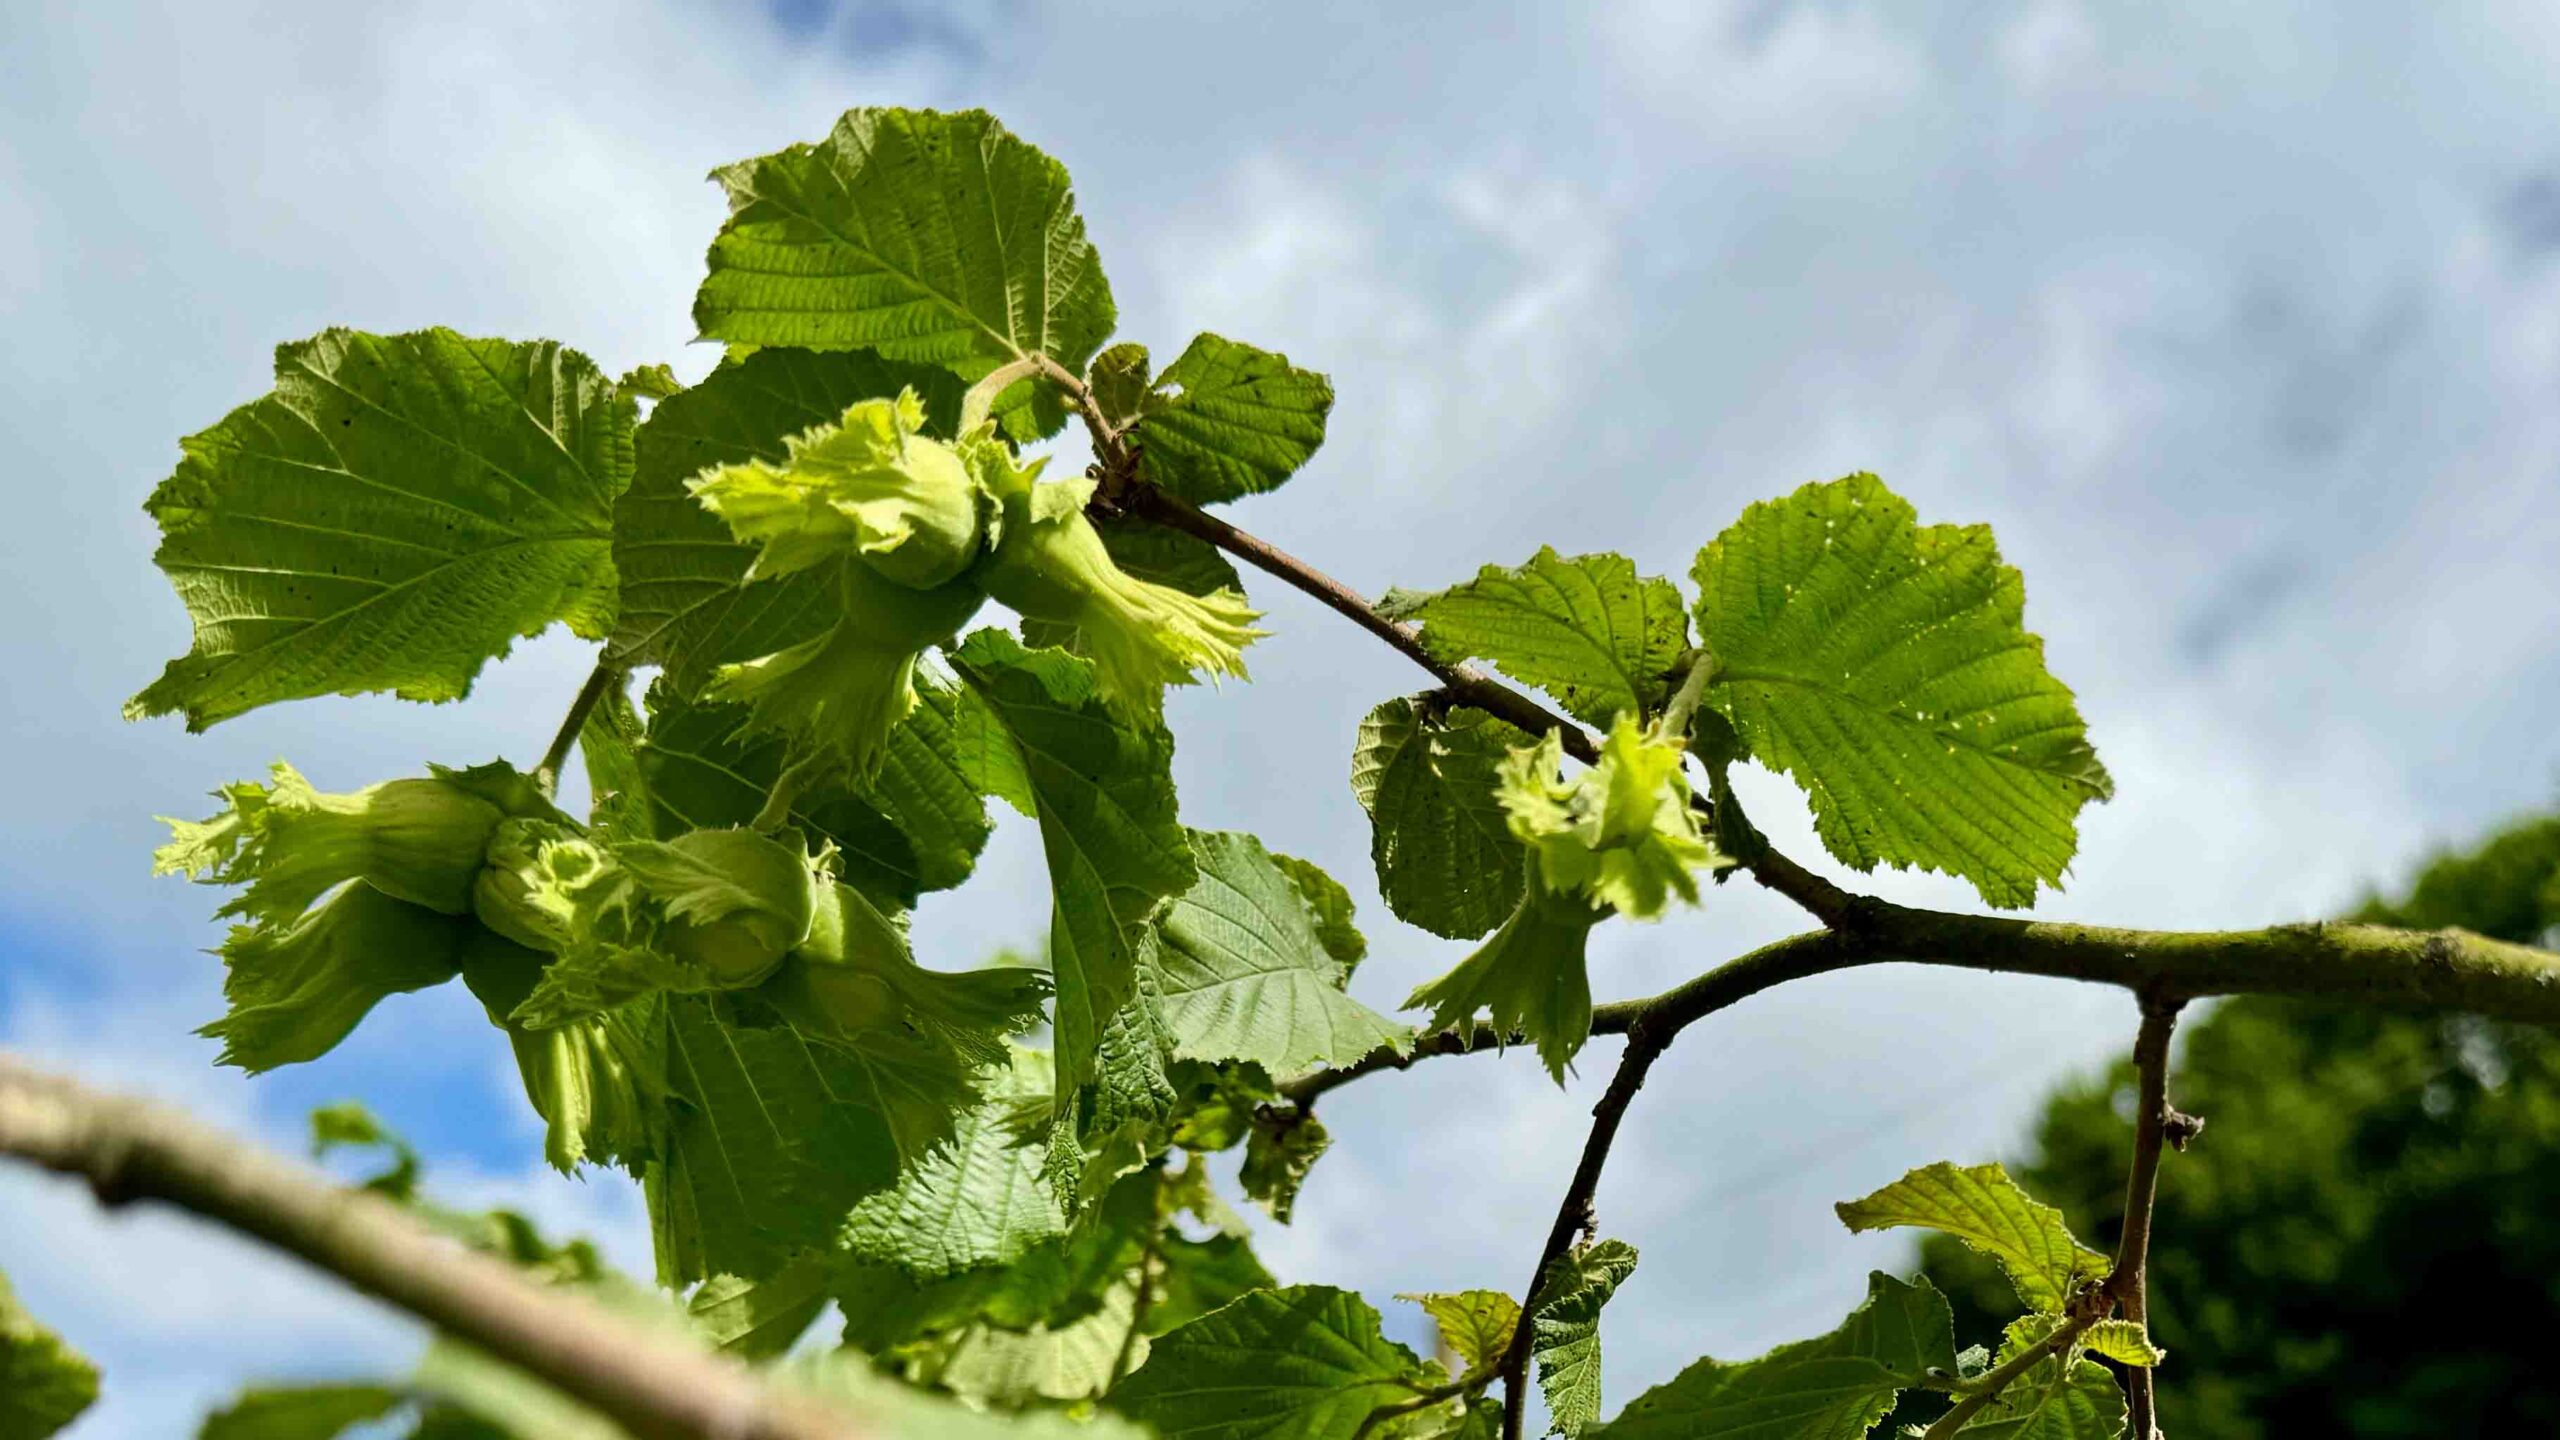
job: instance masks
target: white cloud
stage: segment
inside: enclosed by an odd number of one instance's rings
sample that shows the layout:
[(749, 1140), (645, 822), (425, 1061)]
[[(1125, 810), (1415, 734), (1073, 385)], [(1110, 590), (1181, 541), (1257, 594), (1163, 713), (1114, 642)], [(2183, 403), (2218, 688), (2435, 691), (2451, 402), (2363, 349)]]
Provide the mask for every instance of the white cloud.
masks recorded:
[(1739, 0), (1642, 0), (1612, 9), (1604, 22), (1611, 55), (1653, 111), (1687, 126), (1687, 138), (1724, 156), (1770, 162), (1815, 162), (1862, 126), (1878, 123), (1923, 95), (1931, 80), (1926, 56), (1875, 8), (1863, 4), (1797, 3), (1754, 4)]

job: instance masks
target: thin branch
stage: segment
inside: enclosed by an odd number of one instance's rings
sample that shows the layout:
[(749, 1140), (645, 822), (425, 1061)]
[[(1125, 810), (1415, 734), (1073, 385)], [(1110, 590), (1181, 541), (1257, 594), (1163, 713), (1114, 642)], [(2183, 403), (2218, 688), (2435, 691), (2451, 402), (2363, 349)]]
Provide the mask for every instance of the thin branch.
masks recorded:
[(535, 770), (533, 779), (545, 796), (555, 793), (559, 776), (590, 715), (606, 694), (622, 682), (626, 672), (622, 667), (600, 661), (591, 672), (574, 698), (550, 744)]
[(1657, 1029), (1649, 1016), (1631, 1030), (1618, 1068), (1594, 1111), (1594, 1121), (1572, 1179), (1557, 1212), (1524, 1295), (1521, 1314), (1498, 1370), (1505, 1385), (1502, 1440), (1520, 1440), (1526, 1401), (1526, 1378), (1533, 1336), (1533, 1310), (1549, 1271), (1564, 1257), (1576, 1235), (1596, 1228), (1594, 1205), (1599, 1180), (1626, 1112), (1653, 1064), (1679, 1027), (1676, 1023)]
[[(2147, 1331), (2147, 1263), (2161, 1150), (2173, 1114), (2165, 1093), (2169, 1050), (2180, 1001), (2145, 995), (2141, 1002), (2141, 1021), (2133, 1051), (2139, 1090), (2135, 1138), (2117, 1259), (2109, 1281), (2123, 1316)], [(2156, 1440), (2158, 1433), (2152, 1368), (2132, 1365), (2125, 1373), (2131, 1440)]]
[(733, 1360), (683, 1344), (579, 1297), (538, 1286), (497, 1260), (463, 1249), (380, 1197), (337, 1187), (156, 1105), (98, 1094), (0, 1055), (0, 1152), (87, 1181), (103, 1205), (146, 1199), (164, 1200), (273, 1245), (528, 1372), (648, 1440), (847, 1440), (876, 1432), (815, 1401), (769, 1387)]
[(1463, 1378), (1444, 1385), (1425, 1389), (1409, 1400), (1381, 1405), (1372, 1409), (1354, 1432), (1353, 1440), (1363, 1440), (1378, 1426), (1395, 1419), (1443, 1404), (1468, 1392), (1469, 1386)]
[(1158, 1257), (1158, 1237), (1151, 1234), (1142, 1249), (1138, 1271), (1138, 1288), (1134, 1298), (1130, 1324), (1123, 1336), (1111, 1369), (1106, 1389), (1115, 1388), (1132, 1373), (1137, 1344), (1147, 1320), (1157, 1279)]
[(1096, 503), (1192, 535), (1284, 581), (1358, 625), (1436, 677), (1451, 700), (1483, 710), (1533, 735), (1560, 730), (1567, 752), (1588, 763), (1597, 759), (1597, 748), (1589, 732), (1525, 694), (1469, 666), (1443, 661), (1423, 646), (1416, 629), (1382, 617), (1358, 591), (1263, 540), (1137, 477), (1134, 452), (1123, 435), (1112, 429), (1084, 381), (1053, 360), (1045, 360), (1043, 372), (1079, 411), (1093, 444), (1104, 479)]
[[(2337, 922), (2284, 925), (2251, 931), (2194, 932), (2156, 931), (1926, 911), (1857, 896), (1843, 929), (1801, 933), (1740, 956), (1653, 998), (1603, 1004), (1594, 1009), (1594, 1034), (1626, 1033), (1641, 1016), (1685, 1025), (1775, 986), (1816, 975), (1881, 963), (1912, 963), (2116, 984), (2167, 1001), (2246, 993), (2337, 999), (2389, 1007), (2462, 1010), (2521, 1023), (2560, 1025), (2560, 954), (2451, 929), (2423, 932)], [(1415, 1059), (1495, 1048), (1507, 1037), (1443, 1032), (1422, 1036), (1408, 1058), (1385, 1052), (1287, 1081), (1282, 1093), (1302, 1104), (1363, 1075), (1404, 1068)]]
[(1990, 1403), (2012, 1382), (2039, 1363), (2067, 1349), (2106, 1313), (2103, 1305), (2089, 1305), (2062, 1322), (2045, 1339), (1980, 1377), (1941, 1418), (1927, 1428), (1921, 1440), (1947, 1440)]

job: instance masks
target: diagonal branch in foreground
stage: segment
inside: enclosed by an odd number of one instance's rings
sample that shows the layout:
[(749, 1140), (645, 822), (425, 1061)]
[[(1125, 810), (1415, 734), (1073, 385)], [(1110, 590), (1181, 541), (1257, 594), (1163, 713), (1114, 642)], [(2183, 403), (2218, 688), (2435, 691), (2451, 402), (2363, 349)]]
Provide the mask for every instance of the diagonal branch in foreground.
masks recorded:
[(542, 1288), (495, 1259), (464, 1249), (377, 1196), (338, 1188), (299, 1166), (274, 1159), (161, 1106), (103, 1095), (0, 1056), (0, 1153), (86, 1180), (104, 1205), (163, 1200), (271, 1244), (534, 1375), (648, 1440), (847, 1440), (878, 1433), (814, 1401), (769, 1387), (736, 1362), (675, 1340), (578, 1297)]

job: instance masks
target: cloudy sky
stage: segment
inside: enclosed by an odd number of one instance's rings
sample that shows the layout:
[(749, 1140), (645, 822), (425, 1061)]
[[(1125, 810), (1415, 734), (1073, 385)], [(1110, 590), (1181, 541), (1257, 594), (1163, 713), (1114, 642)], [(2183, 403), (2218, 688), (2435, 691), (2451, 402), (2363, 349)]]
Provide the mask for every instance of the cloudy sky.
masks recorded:
[[(1990, 522), (2029, 580), (2030, 620), (2083, 705), (2121, 798), (2088, 814), (2074, 884), (2045, 913), (2159, 925), (2254, 923), (2328, 913), (2428, 848), (2553, 797), (2560, 768), (2560, 352), (2560, 14), (2541, 4), (2154, 6), (2066, 1), (1479, 6), (626, 4), (21, 1), (0, 8), (0, 408), (15, 623), (0, 629), (11, 802), (0, 815), (0, 1043), (293, 1145), (310, 1104), (360, 1096), (422, 1141), (448, 1194), (513, 1202), (645, 1255), (629, 1186), (549, 1177), (500, 1041), (458, 990), (395, 1001), (329, 1060), (252, 1083), (216, 1069), (193, 1029), (220, 1010), (209, 893), (146, 878), (155, 813), (199, 813), (205, 790), (287, 755), (333, 789), (444, 761), (535, 755), (588, 661), (558, 636), (523, 646), (461, 706), (337, 700), (260, 711), (196, 738), (116, 711), (187, 639), (138, 506), (189, 433), (266, 388), (270, 346), (332, 324), (561, 338), (604, 363), (708, 368), (686, 308), (721, 207), (708, 167), (819, 134), (850, 104), (985, 105), (1070, 166), (1132, 337), (1166, 352), (1213, 328), (1331, 372), (1342, 395), (1326, 450), (1289, 488), (1234, 513), (1365, 590), (1443, 584), (1537, 548), (1620, 549), (1671, 575), (1747, 501), (1854, 469), (1876, 469), (1934, 519)], [(1691, 1034), (1654, 1075), (1599, 1199), (1603, 1228), (1643, 1250), (1608, 1339), (1612, 1406), (1702, 1353), (1736, 1355), (1828, 1327), (1904, 1244), (1840, 1234), (1826, 1208), (1926, 1160), (2002, 1154), (2044, 1085), (2125, 1043), (2131, 1003), (2091, 987), (1892, 968), (1835, 977), (1755, 1000)], [(1614, 1047), (1595, 1044), (1569, 1093), (1522, 1056), (1438, 1062), (1327, 1102), (1339, 1146), (1267, 1253), (1288, 1278), (1396, 1290), (1520, 1284)], [(403, 1357), (415, 1332), (287, 1266), (165, 1216), (100, 1221), (69, 1187), (0, 1175), (0, 1270), (109, 1368), (109, 1400), (75, 1434), (158, 1438), (251, 1374), (339, 1374)], [(1278, 633), (1255, 654), (1256, 684), (1177, 699), (1186, 819), (1255, 830), (1352, 884), (1374, 945), (1358, 988), (1382, 1009), (1459, 956), (1377, 905), (1345, 768), (1357, 717), (1419, 676), (1312, 605), (1257, 583)], [(1602, 996), (1645, 994), (1803, 921), (1738, 885), (1690, 915), (1610, 935), (1594, 956)], [(1034, 842), (1014, 824), (962, 901), (928, 901), (918, 933), (946, 966), (1036, 938), (1045, 909)], [(1754, 816), (1811, 856), (1790, 790), (1754, 783)], [(1888, 876), (1883, 893), (1961, 907), (1957, 886)]]

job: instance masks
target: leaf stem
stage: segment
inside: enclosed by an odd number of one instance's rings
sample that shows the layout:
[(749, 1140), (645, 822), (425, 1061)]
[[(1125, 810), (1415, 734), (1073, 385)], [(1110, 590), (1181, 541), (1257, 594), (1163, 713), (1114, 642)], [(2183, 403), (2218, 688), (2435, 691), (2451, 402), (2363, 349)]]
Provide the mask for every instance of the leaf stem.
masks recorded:
[(2006, 1387), (2037, 1364), (2069, 1348), (2091, 1326), (2104, 1316), (2104, 1306), (2084, 1306), (2080, 1312), (2066, 1319), (2045, 1338), (1972, 1382), (1974, 1388), (1961, 1395), (1953, 1407), (1926, 1429), (1921, 1440), (1948, 1440), (1977, 1414), (1995, 1400)]
[(1632, 1027), (1617, 1071), (1594, 1110), (1594, 1120), (1580, 1159), (1555, 1216), (1524, 1295), (1521, 1314), (1498, 1370), (1504, 1383), (1503, 1440), (1520, 1440), (1525, 1412), (1527, 1371), (1534, 1335), (1534, 1308), (1549, 1271), (1564, 1257), (1577, 1234), (1596, 1230), (1595, 1200), (1597, 1187), (1622, 1120), (1653, 1064), (1679, 1028), (1678, 1023), (1658, 1030), (1648, 1017), (1640, 1017)]
[(1702, 702), (1705, 687), (1715, 674), (1716, 666), (1711, 654), (1703, 648), (1695, 648), (1689, 654), (1680, 683), (1661, 712), (1660, 719), (1664, 731), (1673, 736), (1685, 736), (1698, 705)]
[(822, 750), (803, 757), (779, 773), (762, 806), (749, 823), (750, 828), (763, 834), (781, 829), (788, 821), (794, 805), (812, 777), (833, 761)]
[(964, 436), (989, 418), (995, 401), (1005, 389), (1020, 381), (1043, 372), (1046, 355), (1024, 356), (1000, 366), (978, 381), (964, 394), (958, 417), (958, 433)]
[(648, 1440), (847, 1440), (879, 1432), (810, 1399), (769, 1387), (735, 1361), (691, 1347), (576, 1295), (540, 1287), (497, 1259), (463, 1249), (380, 1196), (340, 1188), (157, 1105), (97, 1093), (0, 1056), (0, 1153), (87, 1181), (102, 1205), (115, 1206), (146, 1198), (165, 1201), (277, 1247), (527, 1372)]
[(559, 775), (589, 716), (611, 688), (621, 683), (626, 672), (621, 666), (599, 661), (581, 686), (534, 772), (535, 783), (545, 798), (555, 794)]
[(1468, 1392), (1470, 1386), (1462, 1379), (1444, 1385), (1422, 1389), (1410, 1400), (1380, 1405), (1372, 1409), (1354, 1432), (1352, 1440), (1364, 1440), (1376, 1427), (1394, 1419), (1442, 1404)]

